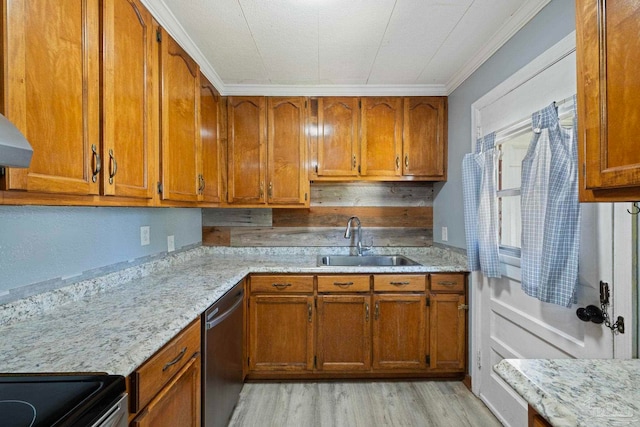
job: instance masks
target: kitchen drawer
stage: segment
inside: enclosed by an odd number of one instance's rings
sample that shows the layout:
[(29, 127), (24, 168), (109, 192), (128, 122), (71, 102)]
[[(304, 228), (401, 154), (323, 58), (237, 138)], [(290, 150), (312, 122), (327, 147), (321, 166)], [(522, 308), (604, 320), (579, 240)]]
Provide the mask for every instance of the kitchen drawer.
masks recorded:
[(370, 275), (330, 275), (326, 276), (318, 276), (318, 293), (324, 293), (351, 292), (366, 292), (370, 291)]
[(311, 275), (306, 276), (292, 275), (269, 275), (267, 276), (251, 276), (250, 281), (250, 285), (251, 293), (313, 293), (313, 276)]
[(431, 291), (456, 292), (464, 292), (465, 278), (465, 274), (430, 274), (430, 287)]
[(391, 291), (396, 292), (400, 291), (411, 292), (424, 292), (426, 289), (426, 275), (374, 275), (374, 291)]
[(201, 329), (200, 318), (187, 327), (131, 374), (131, 386), (132, 390), (131, 403), (131, 411), (136, 412), (145, 407), (172, 378), (177, 373), (191, 360), (193, 355), (200, 351)]

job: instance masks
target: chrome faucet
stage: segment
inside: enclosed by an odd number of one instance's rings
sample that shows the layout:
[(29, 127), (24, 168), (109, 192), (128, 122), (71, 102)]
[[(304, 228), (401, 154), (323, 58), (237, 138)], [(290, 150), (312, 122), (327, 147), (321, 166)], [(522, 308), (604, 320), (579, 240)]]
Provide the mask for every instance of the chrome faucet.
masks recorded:
[(356, 221), (357, 229), (356, 243), (357, 253), (358, 257), (363, 255), (362, 240), (362, 234), (361, 223), (358, 217), (353, 216), (348, 219), (347, 226), (345, 231), (344, 238), (349, 239), (351, 236), (352, 221)]

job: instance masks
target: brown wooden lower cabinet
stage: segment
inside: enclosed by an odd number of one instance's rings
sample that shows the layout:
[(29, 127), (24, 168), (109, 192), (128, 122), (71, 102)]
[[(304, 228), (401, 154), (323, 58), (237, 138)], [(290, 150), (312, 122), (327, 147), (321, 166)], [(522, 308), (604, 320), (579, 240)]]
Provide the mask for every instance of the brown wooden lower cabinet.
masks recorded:
[(317, 300), (318, 331), (317, 340), (317, 369), (323, 371), (356, 371), (369, 370), (371, 366), (371, 297), (367, 295), (359, 295), (347, 294), (345, 295), (318, 295)]
[(528, 405), (528, 427), (551, 427), (550, 423), (540, 415), (537, 412), (531, 405)]
[(161, 349), (144, 363), (130, 375), (130, 418), (132, 427), (141, 427), (200, 426), (201, 420), (201, 324), (199, 318), (188, 326)]
[(374, 295), (373, 300), (374, 307), (373, 336), (373, 369), (422, 369), (426, 368), (425, 333), (425, 309), (426, 305), (424, 292), (420, 294), (388, 294)]
[(314, 297), (309, 295), (254, 295), (250, 297), (249, 310), (249, 370), (276, 371), (309, 371), (313, 369), (314, 356), (313, 349), (315, 318)]
[[(405, 378), (414, 377), (462, 378), (466, 372), (467, 346), (466, 278), (463, 272), (454, 274), (334, 275), (303, 276), (297, 275), (254, 275), (249, 278), (248, 351), (248, 379)], [(435, 291), (429, 290), (431, 275), (436, 280)]]
[(131, 427), (151, 427), (200, 426), (201, 408), (201, 356), (197, 353), (190, 360), (172, 380), (147, 406), (131, 423)]

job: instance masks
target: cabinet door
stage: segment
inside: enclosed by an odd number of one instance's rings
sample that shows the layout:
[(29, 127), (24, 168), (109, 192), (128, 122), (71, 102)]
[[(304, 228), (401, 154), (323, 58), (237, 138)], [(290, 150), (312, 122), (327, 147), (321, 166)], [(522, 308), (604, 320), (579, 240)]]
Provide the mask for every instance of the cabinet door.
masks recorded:
[(99, 194), (100, 153), (99, 80), (99, 0), (26, 0), (5, 2), (3, 38), (5, 48), (2, 98), (4, 115), (17, 126), (31, 143), (34, 152), (29, 169), (9, 169), (2, 188), (42, 192), (80, 194)]
[[(579, 0), (576, 5), (578, 81), (578, 129), (581, 164), (581, 190), (620, 189), (620, 200), (637, 200), (640, 196), (640, 150), (638, 150), (640, 134), (640, 77), (637, 72), (637, 65), (640, 61), (640, 3), (632, 1)], [(636, 187), (634, 192), (623, 187)], [(586, 194), (580, 194), (587, 201)]]
[(374, 296), (373, 349), (373, 369), (422, 369), (426, 368), (425, 333), (425, 322), (426, 300), (424, 294), (383, 294)]
[(327, 97), (318, 99), (318, 106), (317, 165), (317, 173), (319, 177), (357, 176), (359, 161), (358, 138), (358, 98)]
[(396, 97), (373, 97), (361, 99), (361, 166), (360, 175), (365, 176), (401, 176), (402, 134), (402, 98)]
[(266, 179), (265, 114), (265, 97), (228, 97), (228, 126), (228, 202), (240, 204), (266, 204), (266, 194), (265, 183)]
[(313, 346), (314, 338), (313, 333), (315, 326), (314, 297), (303, 295), (254, 295), (250, 297), (249, 316), (249, 370), (254, 371), (301, 371), (312, 370), (314, 355)]
[(369, 370), (371, 366), (371, 309), (370, 305), (371, 297), (367, 295), (360, 295), (326, 295), (318, 296), (317, 369), (324, 371), (352, 371)]
[(465, 296), (460, 294), (442, 294), (431, 293), (430, 298), (430, 367), (436, 369), (459, 371), (463, 371), (465, 367), (466, 343), (466, 313)]
[(162, 151), (161, 155), (162, 181), (162, 196), (163, 200), (184, 201), (197, 201), (199, 184), (198, 179), (200, 156), (200, 139), (199, 110), (200, 96), (199, 69), (195, 62), (168, 34), (165, 30), (161, 28), (161, 48), (160, 52), (161, 76), (161, 115)]
[(184, 426), (199, 427), (201, 416), (201, 362), (200, 353), (196, 353), (189, 362), (181, 370), (143, 410), (131, 423), (131, 427), (165, 427)]
[(402, 175), (407, 176), (428, 177), (434, 180), (446, 180), (447, 150), (447, 101), (445, 97), (409, 97), (404, 99), (403, 155), (402, 168)]
[(154, 80), (157, 75), (157, 56), (156, 33), (151, 15), (138, 0), (107, 0), (102, 2), (103, 12), (103, 111), (102, 118), (104, 171), (102, 175), (104, 194), (142, 198), (151, 198), (153, 194), (156, 157), (158, 123), (157, 84)]
[(201, 175), (199, 178), (199, 184), (200, 200), (205, 202), (218, 203), (221, 201), (220, 193), (221, 181), (221, 159), (219, 134), (220, 118), (220, 96), (212, 84), (200, 73), (200, 106), (201, 110), (200, 131), (202, 150), (202, 164)]
[(306, 167), (306, 145), (305, 126), (307, 114), (305, 97), (285, 98), (277, 98), (269, 97), (268, 102), (268, 139), (267, 155), (268, 163), (268, 183), (267, 196), (269, 204), (304, 205), (308, 199), (309, 184)]

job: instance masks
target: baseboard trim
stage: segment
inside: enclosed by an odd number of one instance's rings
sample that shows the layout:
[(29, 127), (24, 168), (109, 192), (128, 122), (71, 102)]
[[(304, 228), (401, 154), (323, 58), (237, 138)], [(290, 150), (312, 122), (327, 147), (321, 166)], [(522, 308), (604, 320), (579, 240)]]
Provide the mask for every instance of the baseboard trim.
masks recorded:
[(463, 378), (462, 382), (471, 392), (472, 388), (472, 380), (470, 375), (465, 375), (464, 380)]

